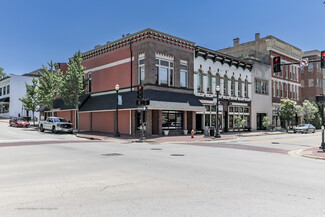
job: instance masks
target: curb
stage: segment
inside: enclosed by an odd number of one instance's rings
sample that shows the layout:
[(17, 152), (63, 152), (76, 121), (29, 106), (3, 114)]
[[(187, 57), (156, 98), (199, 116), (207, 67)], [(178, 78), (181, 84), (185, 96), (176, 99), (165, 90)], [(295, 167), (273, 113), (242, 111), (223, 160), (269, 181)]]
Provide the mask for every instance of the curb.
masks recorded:
[(301, 152), (305, 151), (307, 149), (299, 149), (301, 150), (291, 151), (297, 156), (303, 157), (316, 160), (325, 160), (325, 157), (320, 157), (307, 154), (302, 154)]

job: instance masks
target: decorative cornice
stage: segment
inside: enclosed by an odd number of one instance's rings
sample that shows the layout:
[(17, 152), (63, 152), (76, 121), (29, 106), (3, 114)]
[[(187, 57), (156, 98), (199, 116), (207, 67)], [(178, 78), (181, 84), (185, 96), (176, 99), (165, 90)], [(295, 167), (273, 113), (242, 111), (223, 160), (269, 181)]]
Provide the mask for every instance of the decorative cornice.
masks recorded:
[(103, 54), (113, 50), (119, 49), (128, 45), (131, 43), (135, 43), (146, 39), (150, 39), (163, 42), (165, 43), (174, 45), (183, 48), (191, 50), (194, 50), (195, 43), (190, 41), (173, 36), (151, 29), (146, 29), (141, 31), (127, 36), (99, 47), (84, 53), (83, 58), (84, 60)]
[(241, 67), (241, 68), (250, 70), (251, 71), (253, 67), (253, 64), (251, 63), (232, 56), (231, 56), (215, 51), (199, 46), (196, 46), (195, 49), (195, 57), (202, 56), (205, 60), (210, 59), (214, 62), (218, 61), (219, 62), (222, 64), (228, 63), (227, 64), (230, 66), (234, 66), (237, 68)]

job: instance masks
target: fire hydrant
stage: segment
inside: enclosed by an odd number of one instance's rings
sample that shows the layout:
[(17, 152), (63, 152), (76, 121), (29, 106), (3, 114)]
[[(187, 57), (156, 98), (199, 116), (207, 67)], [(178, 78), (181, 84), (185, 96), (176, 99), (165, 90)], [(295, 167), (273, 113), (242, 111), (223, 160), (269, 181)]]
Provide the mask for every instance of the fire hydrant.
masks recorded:
[(191, 131), (191, 138), (194, 138), (194, 135), (195, 133), (193, 129)]

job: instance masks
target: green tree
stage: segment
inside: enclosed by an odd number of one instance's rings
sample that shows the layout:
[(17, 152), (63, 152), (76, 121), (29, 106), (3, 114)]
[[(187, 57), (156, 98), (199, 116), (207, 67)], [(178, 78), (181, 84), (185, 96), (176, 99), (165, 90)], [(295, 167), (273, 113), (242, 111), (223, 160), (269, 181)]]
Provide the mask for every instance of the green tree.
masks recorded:
[(27, 111), (32, 111), (33, 117), (33, 124), (35, 127), (35, 112), (39, 104), (38, 97), (38, 80), (34, 77), (32, 81), (32, 85), (29, 85), (25, 82), (26, 87), (27, 91), (24, 97), (18, 99), (20, 100)]
[(315, 113), (315, 117), (314, 118), (311, 122), (311, 124), (315, 126), (318, 129), (322, 128), (321, 127), (321, 111), (322, 107), (315, 102), (312, 102), (313, 105), (318, 108), (318, 112)]
[(0, 67), (0, 79), (6, 76), (6, 73), (3, 72), (4, 69)]
[(269, 118), (266, 116), (264, 116), (262, 121), (262, 125), (267, 129), (269, 127), (270, 123)]
[(80, 104), (79, 97), (85, 93), (85, 87), (86, 83), (84, 77), (84, 69), (85, 69), (82, 65), (82, 54), (79, 50), (71, 59), (66, 73), (64, 77), (63, 77), (61, 89), (61, 96), (64, 101), (65, 104), (68, 105), (74, 106), (76, 110), (77, 118), (76, 123), (77, 121), (77, 127), (76, 127), (79, 133), (80, 128), (79, 127), (79, 108)]
[(302, 114), (303, 118), (305, 121), (305, 123), (311, 123), (311, 122), (315, 117), (315, 115), (318, 111), (318, 106), (315, 106), (314, 104), (307, 100), (304, 100), (302, 107), (299, 108), (299, 112)]
[(56, 65), (51, 61), (52, 62), (48, 63), (49, 67), (50, 68), (48, 68), (43, 65), (43, 68), (44, 72), (40, 72), (41, 78), (40, 76), (39, 83), (38, 93), (39, 97), (39, 103), (46, 106), (48, 109), (52, 110), (52, 116), (54, 116), (53, 105), (54, 100), (56, 99), (60, 92), (61, 83), (62, 77), (62, 72), (59, 70), (55, 70), (54, 66)]
[(281, 99), (280, 110), (280, 119), (284, 121), (285, 121), (286, 125), (286, 129), (289, 123), (290, 122), (294, 120), (294, 116), (297, 111), (297, 109), (296, 102), (289, 99)]
[(235, 120), (234, 126), (235, 125), (238, 129), (238, 131), (240, 127), (241, 128), (244, 126), (245, 122), (246, 121), (242, 119), (242, 116), (237, 116)]

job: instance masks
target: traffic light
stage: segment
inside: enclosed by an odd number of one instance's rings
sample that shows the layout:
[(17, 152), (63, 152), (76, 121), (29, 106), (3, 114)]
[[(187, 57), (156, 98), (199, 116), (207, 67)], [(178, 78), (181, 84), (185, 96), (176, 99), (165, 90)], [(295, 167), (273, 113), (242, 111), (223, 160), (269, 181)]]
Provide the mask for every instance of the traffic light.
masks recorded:
[(281, 61), (280, 57), (274, 57), (273, 60), (273, 71), (274, 73), (281, 72)]
[(138, 100), (142, 100), (143, 98), (143, 85), (142, 87), (141, 85), (137, 87), (137, 98)]
[(325, 68), (325, 51), (321, 51), (321, 68)]

